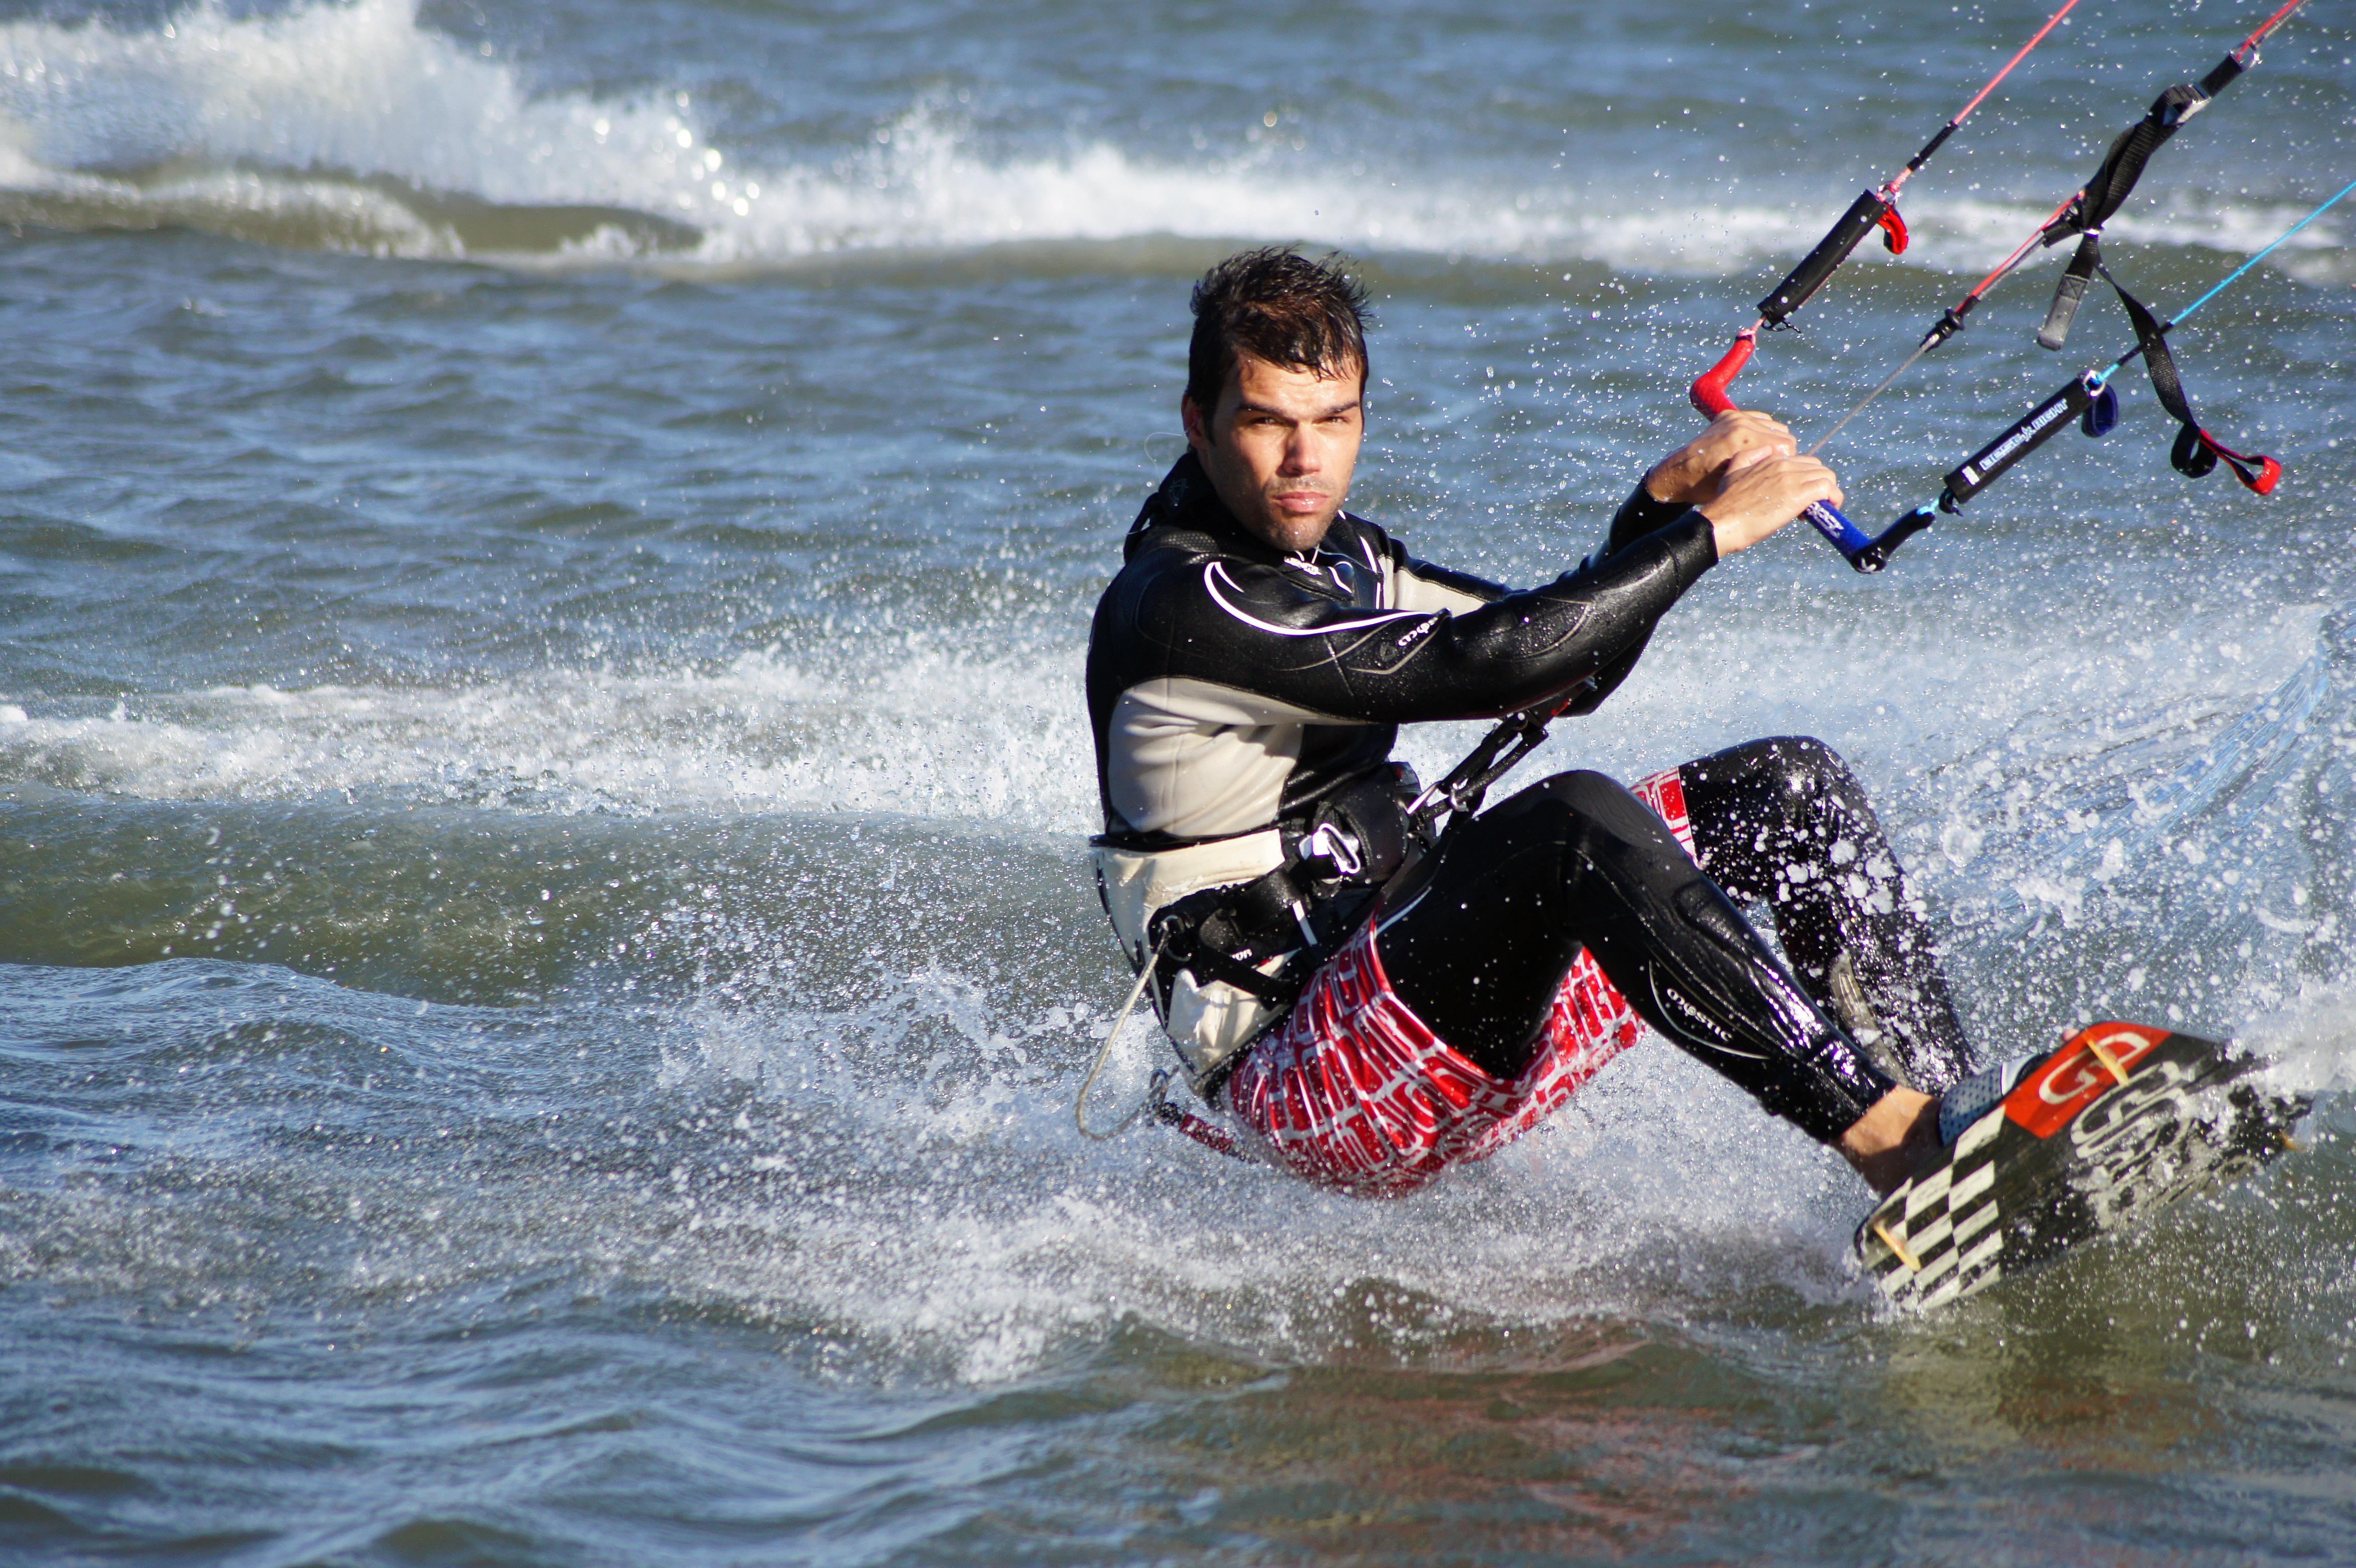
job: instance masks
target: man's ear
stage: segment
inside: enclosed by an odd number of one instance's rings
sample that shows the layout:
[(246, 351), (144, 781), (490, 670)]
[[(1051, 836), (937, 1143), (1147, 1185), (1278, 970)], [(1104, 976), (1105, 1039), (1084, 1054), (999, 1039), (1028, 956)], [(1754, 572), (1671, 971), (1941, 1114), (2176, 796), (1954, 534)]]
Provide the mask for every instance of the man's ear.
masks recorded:
[(1184, 433), (1191, 446), (1198, 450), (1206, 448), (1212, 445), (1204, 412), (1190, 394), (1182, 394), (1180, 409)]

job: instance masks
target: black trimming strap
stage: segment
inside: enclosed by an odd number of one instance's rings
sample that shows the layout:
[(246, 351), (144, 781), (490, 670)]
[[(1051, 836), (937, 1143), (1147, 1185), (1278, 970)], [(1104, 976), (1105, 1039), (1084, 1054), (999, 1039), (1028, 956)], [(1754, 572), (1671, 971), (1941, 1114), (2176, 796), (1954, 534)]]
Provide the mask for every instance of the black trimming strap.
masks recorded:
[(2090, 231), (2083, 235), (2077, 250), (2058, 283), (2046, 319), (2035, 338), (2041, 348), (2057, 351), (2063, 347), (2074, 317), (2089, 288), (2094, 273), (2100, 265), (2099, 231)]
[(2043, 244), (2050, 248), (2074, 234), (2085, 235), (2076, 255), (2061, 278), (2037, 341), (2050, 350), (2062, 348), (2099, 261), (2098, 237), (2104, 223), (2118, 210), (2134, 188), (2152, 154), (2246, 68), (2241, 60), (2229, 54), (2197, 84), (2178, 84), (2166, 90), (2150, 106), (2143, 119), (2115, 137), (2098, 169), (2066, 207), (2043, 231)]
[(2069, 236), (2102, 227), (2131, 193), (2151, 155), (2210, 100), (2211, 92), (2203, 86), (2179, 84), (2169, 88), (2154, 101), (2144, 118), (2115, 137), (2102, 164), (2062, 212), (2045, 227), (2045, 243), (2050, 247)]

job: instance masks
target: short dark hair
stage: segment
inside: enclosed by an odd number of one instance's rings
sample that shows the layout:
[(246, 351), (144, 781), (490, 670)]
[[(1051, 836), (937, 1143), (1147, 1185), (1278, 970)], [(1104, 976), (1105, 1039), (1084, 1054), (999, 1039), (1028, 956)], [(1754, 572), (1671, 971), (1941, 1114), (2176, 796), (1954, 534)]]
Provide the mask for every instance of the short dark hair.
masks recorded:
[(1239, 252), (1213, 266), (1197, 283), (1192, 294), (1193, 324), (1185, 395), (1209, 418), (1241, 351), (1282, 367), (1338, 375), (1355, 364), (1364, 380), (1368, 363), (1365, 339), (1369, 301), (1365, 286), (1344, 270), (1338, 252), (1314, 261), (1289, 247), (1269, 246)]

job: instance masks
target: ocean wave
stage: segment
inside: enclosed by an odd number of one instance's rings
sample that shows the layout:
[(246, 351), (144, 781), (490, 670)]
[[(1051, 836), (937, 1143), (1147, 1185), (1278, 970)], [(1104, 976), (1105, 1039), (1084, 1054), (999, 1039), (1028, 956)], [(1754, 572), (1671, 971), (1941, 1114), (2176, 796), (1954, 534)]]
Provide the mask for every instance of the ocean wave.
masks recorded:
[(1062, 832), (1090, 832), (1095, 805), (1086, 732), (1074, 721), (1080, 677), (1075, 658), (976, 662), (917, 651), (856, 682), (824, 680), (769, 654), (745, 654), (720, 671), (562, 671), (445, 688), (237, 686), (136, 699), (102, 714), (30, 714), (19, 703), (0, 703), (0, 779), (158, 800), (291, 800), (339, 796), (544, 812), (697, 811), (840, 811), (899, 813)]
[[(1245, 156), (1171, 163), (1095, 139), (1049, 153), (992, 154), (933, 100), (910, 104), (855, 145), (819, 154), (715, 146), (691, 92), (653, 88), (616, 99), (567, 91), (535, 93), (517, 67), (419, 23), (413, 0), (359, 0), (246, 16), (210, 0), (151, 27), (25, 20), (0, 27), (0, 218), (77, 231), (182, 226), (293, 248), (552, 264), (761, 269), (855, 252), (962, 251), (1008, 244), (1092, 244), (1163, 236), (1199, 241), (1302, 239), (1372, 252), (1537, 262), (1580, 260), (1648, 273), (1724, 274), (1798, 252), (1815, 238), (1827, 211), (1713, 186), (1681, 201), (1579, 187), (1547, 174), (1323, 170), (1265, 144)], [(1965, 199), (1909, 205), (1920, 241), (1907, 259), (1939, 268), (1981, 265), (2044, 215), (2031, 205)], [(2119, 220), (2116, 235), (2237, 252), (2286, 222), (2293, 203), (2189, 198)], [(2319, 283), (2346, 281), (2347, 241), (2322, 224), (2286, 252), (2287, 271)]]

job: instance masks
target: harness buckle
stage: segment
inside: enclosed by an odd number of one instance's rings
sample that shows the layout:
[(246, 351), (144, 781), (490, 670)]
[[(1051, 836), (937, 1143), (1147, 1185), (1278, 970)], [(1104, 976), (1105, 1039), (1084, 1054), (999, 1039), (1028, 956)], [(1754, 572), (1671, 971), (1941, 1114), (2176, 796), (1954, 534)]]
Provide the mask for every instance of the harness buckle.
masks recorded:
[(1329, 821), (1319, 824), (1300, 844), (1299, 853), (1301, 859), (1320, 858), (1333, 865), (1335, 877), (1345, 879), (1355, 877), (1364, 868), (1365, 862), (1355, 836), (1347, 833), (1336, 823)]

